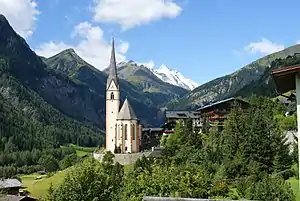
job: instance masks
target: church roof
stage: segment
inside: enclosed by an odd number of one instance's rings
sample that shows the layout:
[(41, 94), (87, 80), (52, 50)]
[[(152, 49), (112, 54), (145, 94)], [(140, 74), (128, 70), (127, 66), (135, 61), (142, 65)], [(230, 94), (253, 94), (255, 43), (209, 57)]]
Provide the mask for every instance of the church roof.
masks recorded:
[(118, 115), (117, 121), (118, 120), (138, 120), (130, 104), (129, 103), (128, 99), (126, 97), (126, 99)]
[(111, 58), (109, 66), (110, 71), (109, 74), (107, 81), (107, 89), (111, 83), (112, 79), (114, 81), (118, 89), (117, 69), (115, 54), (114, 39), (112, 41), (112, 45)]

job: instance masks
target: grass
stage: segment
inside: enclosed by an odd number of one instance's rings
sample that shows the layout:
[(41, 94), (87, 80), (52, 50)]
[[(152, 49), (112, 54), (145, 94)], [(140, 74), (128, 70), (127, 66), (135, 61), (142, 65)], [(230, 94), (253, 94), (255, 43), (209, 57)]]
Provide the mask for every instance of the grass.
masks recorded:
[[(68, 144), (70, 145), (66, 145), (69, 146), (74, 147), (76, 151), (78, 157), (82, 157), (88, 155), (92, 153), (96, 150), (96, 147), (82, 147), (72, 144)], [(61, 146), (61, 148), (67, 147), (65, 146)]]
[[(21, 177), (22, 181), (23, 184), (27, 187), (26, 190), (28, 190), (32, 196), (39, 199), (46, 195), (49, 188), (51, 184), (55, 187), (59, 185), (63, 180), (66, 176), (67, 172), (71, 167), (67, 169), (56, 173), (53, 176), (49, 177), (46, 175), (35, 174), (25, 175)], [(124, 172), (127, 172), (133, 169), (133, 164), (129, 164), (124, 166)], [(37, 180), (35, 179), (39, 176), (43, 177), (41, 179)], [(90, 153), (88, 152), (81, 152), (84, 153)]]
[(134, 164), (127, 164), (129, 165), (124, 165), (124, 171), (125, 173), (131, 171), (129, 170), (133, 170), (134, 166)]
[(51, 183), (55, 186), (59, 185), (63, 180), (65, 177), (67, 170), (69, 170), (70, 169), (66, 169), (66, 170), (58, 172), (52, 176), (51, 177), (47, 177), (47, 175), (42, 175), (42, 177), (41, 179), (37, 180), (35, 179), (39, 176), (41, 176), (41, 175), (37, 174), (25, 175), (21, 177), (22, 181), (23, 184), (27, 187), (26, 190), (28, 190), (33, 197), (37, 198), (41, 198), (46, 195)]
[(296, 197), (295, 201), (296, 199), (297, 201), (300, 200), (300, 193), (298, 185), (298, 180), (295, 178), (291, 178), (287, 181), (290, 183), (294, 193)]
[[(53, 176), (49, 177), (47, 175), (33, 174), (21, 176), (22, 182), (27, 188), (25, 189), (30, 192), (31, 196), (38, 198), (41, 198), (46, 195), (51, 183), (52, 183), (54, 187), (58, 186), (63, 180), (65, 177), (67, 172), (71, 167), (65, 170), (57, 172)], [(81, 147), (76, 145), (70, 144), (71, 145), (67, 145), (67, 146), (71, 146), (75, 148), (78, 157), (83, 157), (92, 154), (96, 148), (86, 147)], [(37, 180), (36, 178), (38, 177), (41, 176), (42, 178)], [(67, 147), (65, 146), (60, 147), (62, 148)]]

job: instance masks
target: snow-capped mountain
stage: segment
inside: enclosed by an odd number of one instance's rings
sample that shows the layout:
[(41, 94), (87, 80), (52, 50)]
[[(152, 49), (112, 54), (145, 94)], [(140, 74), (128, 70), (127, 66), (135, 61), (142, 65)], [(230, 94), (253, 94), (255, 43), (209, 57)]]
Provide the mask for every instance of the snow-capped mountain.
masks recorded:
[(172, 70), (165, 66), (166, 65), (162, 65), (157, 69), (152, 69), (156, 76), (160, 78), (162, 80), (171, 84), (182, 87), (187, 89), (192, 90), (198, 86), (198, 84), (190, 79), (186, 78), (179, 72), (175, 70)]
[(141, 66), (141, 65), (148, 68), (150, 70), (161, 80), (167, 83), (184, 88), (190, 90), (192, 90), (199, 86), (196, 82), (192, 81), (192, 80), (185, 77), (179, 72), (175, 70), (170, 69), (166, 66), (165, 65), (161, 65), (159, 68), (155, 68), (154, 62), (152, 61), (148, 63), (137, 63), (133, 61), (127, 61), (125, 62), (121, 62), (117, 65), (119, 66), (123, 66), (129, 63), (132, 64), (136, 65)]

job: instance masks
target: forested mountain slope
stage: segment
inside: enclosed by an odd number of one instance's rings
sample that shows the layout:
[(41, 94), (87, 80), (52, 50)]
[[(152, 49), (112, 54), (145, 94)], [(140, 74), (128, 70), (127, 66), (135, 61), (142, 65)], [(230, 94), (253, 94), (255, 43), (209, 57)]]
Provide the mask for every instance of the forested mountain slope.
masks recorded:
[[(251, 63), (244, 67), (229, 75), (224, 76), (213, 80), (198, 87), (189, 93), (178, 101), (169, 105), (169, 108), (183, 109), (190, 108), (194, 108), (198, 107), (203, 104), (206, 104), (241, 94), (245, 96), (249, 96), (256, 91), (254, 87), (252, 92), (251, 86), (253, 83), (260, 82), (259, 80), (264, 79), (263, 77), (269, 72), (272, 62), (277, 59), (283, 59), (296, 53), (300, 52), (300, 45), (295, 45), (278, 52), (271, 54)], [(247, 91), (243, 90), (247, 87)]]
[[(145, 126), (160, 126), (164, 121), (164, 115), (162, 108), (171, 101), (176, 100), (185, 95), (188, 91), (185, 89), (163, 82), (157, 78), (145, 67), (142, 69), (137, 69), (129, 72), (127, 70), (133, 69), (133, 66), (124, 66), (118, 68), (119, 72), (118, 71), (121, 93), (121, 101), (123, 102), (127, 96), (137, 115)], [(99, 101), (97, 102), (98, 106), (104, 109), (99, 111), (99, 114), (104, 117), (105, 113), (105, 96), (107, 73), (100, 71), (86, 62), (76, 54), (76, 52), (72, 49), (67, 49), (52, 57), (43, 59), (47, 66), (49, 68), (77, 83), (81, 84), (89, 88), (99, 96), (104, 97)], [(127, 72), (125, 77), (123, 72)]]
[[(33, 52), (22, 38), (14, 32), (3, 15), (0, 15), (0, 91), (2, 114), (1, 128), (2, 148), (5, 149), (5, 144), (9, 141), (13, 143), (18, 150), (37, 148), (56, 147), (61, 144), (70, 142), (88, 146), (94, 146), (103, 143), (103, 138), (102, 131), (98, 128), (90, 124), (85, 123), (85, 118), (78, 118), (81, 122), (71, 118), (66, 115), (71, 110), (77, 111), (74, 108), (74, 97), (82, 98), (82, 96), (88, 89), (76, 84), (69, 80), (48, 70), (42, 60)], [(63, 104), (68, 104), (67, 109), (63, 110)], [(90, 93), (90, 97), (94, 98), (96, 95)], [(76, 114), (72, 116), (76, 117)]]

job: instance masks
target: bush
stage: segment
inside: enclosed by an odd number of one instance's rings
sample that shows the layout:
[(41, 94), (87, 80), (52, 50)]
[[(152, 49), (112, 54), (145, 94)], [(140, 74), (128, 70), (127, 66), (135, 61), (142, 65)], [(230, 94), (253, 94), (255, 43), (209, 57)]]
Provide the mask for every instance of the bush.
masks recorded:
[(276, 200), (293, 201), (295, 200), (295, 197), (291, 188), (290, 184), (289, 184), (280, 176), (275, 176), (265, 175), (262, 179), (258, 181), (254, 181), (253, 178), (246, 178), (248, 179), (242, 181), (238, 186), (238, 193), (242, 194), (246, 199), (255, 200), (272, 201)]
[(293, 176), (297, 179), (299, 179), (299, 171), (298, 164), (293, 164), (291, 168), (291, 172), (292, 176)]
[(227, 196), (229, 192), (229, 187), (226, 181), (217, 181), (213, 187), (212, 187), (211, 191), (211, 195), (214, 196), (218, 196), (227, 197)]

